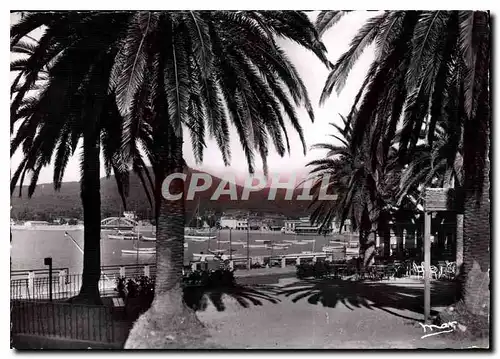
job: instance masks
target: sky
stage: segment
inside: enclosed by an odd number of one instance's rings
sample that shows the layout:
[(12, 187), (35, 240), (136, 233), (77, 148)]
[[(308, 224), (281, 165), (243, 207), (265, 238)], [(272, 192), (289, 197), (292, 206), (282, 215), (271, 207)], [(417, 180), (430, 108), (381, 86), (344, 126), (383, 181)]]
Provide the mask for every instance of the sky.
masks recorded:
[[(333, 141), (329, 135), (333, 133), (333, 128), (330, 123), (340, 123), (340, 114), (345, 115), (349, 112), (357, 92), (363, 81), (374, 54), (373, 47), (367, 48), (354, 67), (343, 91), (338, 95), (334, 92), (328, 101), (323, 105), (319, 106), (319, 99), (328, 74), (328, 70), (315, 55), (296, 44), (288, 41), (278, 41), (297, 69), (308, 91), (313, 108), (315, 117), (313, 124), (304, 108), (297, 108), (297, 114), (303, 129), (305, 139), (308, 150), (305, 156), (300, 139), (291, 126), (287, 125), (291, 151), (281, 158), (271, 146), (268, 161), (269, 173), (287, 179), (292, 173), (302, 178), (307, 172), (306, 164), (312, 160), (323, 157), (324, 152), (320, 150), (310, 150), (311, 146), (316, 143)], [(229, 173), (235, 176), (239, 182), (248, 175), (248, 168), (243, 151), (240, 147), (235, 128), (231, 128), (230, 143), (232, 158), (230, 166), (225, 168), (214, 139), (207, 139), (203, 163), (199, 164), (195, 163), (190, 141), (186, 140), (183, 148), (185, 159), (190, 167), (200, 169), (221, 177)], [(324, 34), (322, 39), (327, 49), (329, 59), (333, 64), (342, 53), (346, 51), (351, 40), (366, 19), (374, 15), (373, 12), (356, 11), (347, 15), (338, 23)], [(64, 181), (79, 181), (80, 177), (79, 162), (79, 150), (69, 161), (64, 176)], [(53, 165), (51, 164), (41, 171), (38, 183), (52, 183)], [(15, 171), (22, 158), (22, 154), (18, 150), (11, 159), (11, 172)], [(255, 166), (258, 172), (263, 165), (257, 156)], [(105, 175), (104, 168), (101, 162), (101, 176)], [(311, 12), (310, 17), (314, 21), (316, 14)], [(16, 20), (11, 15), (11, 22)], [(41, 32), (33, 37), (40, 36)], [(15, 58), (12, 54), (11, 60)]]

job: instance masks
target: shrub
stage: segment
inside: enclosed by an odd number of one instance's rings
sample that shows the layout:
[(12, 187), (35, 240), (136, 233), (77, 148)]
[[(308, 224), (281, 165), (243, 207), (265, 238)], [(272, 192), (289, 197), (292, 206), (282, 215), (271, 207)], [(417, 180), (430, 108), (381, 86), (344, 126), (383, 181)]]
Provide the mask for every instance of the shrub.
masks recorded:
[[(236, 284), (234, 274), (234, 270), (224, 269), (209, 271), (197, 271), (191, 272), (183, 276), (182, 282), (185, 302), (194, 309), (205, 292), (212, 289), (232, 287)], [(126, 311), (131, 319), (133, 320), (150, 307), (154, 297), (154, 279), (146, 276), (142, 276), (135, 278), (130, 278), (120, 277), (116, 279), (116, 286), (115, 291), (117, 291), (119, 296), (125, 300)]]

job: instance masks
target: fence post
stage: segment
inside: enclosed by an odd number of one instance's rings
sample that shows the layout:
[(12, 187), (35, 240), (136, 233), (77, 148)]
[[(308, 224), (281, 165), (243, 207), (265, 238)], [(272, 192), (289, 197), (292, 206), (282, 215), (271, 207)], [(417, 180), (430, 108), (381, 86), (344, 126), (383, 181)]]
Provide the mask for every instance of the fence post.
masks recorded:
[(122, 265), (119, 269), (119, 273), (120, 277), (125, 277), (125, 267), (123, 266)]
[(28, 288), (31, 293), (31, 297), (32, 295), (34, 299), (35, 298), (34, 294), (34, 290), (35, 286), (34, 287), (35, 276), (35, 272), (31, 271), (28, 274)]
[(296, 260), (296, 265), (300, 265), (300, 257), (297, 257)]
[(281, 262), (281, 267), (284, 268), (286, 267), (286, 257), (282, 257)]
[(59, 286), (63, 288), (66, 283), (66, 275), (65, 270), (59, 270)]
[(150, 269), (149, 265), (145, 265), (144, 268), (144, 276), (149, 277), (150, 275)]

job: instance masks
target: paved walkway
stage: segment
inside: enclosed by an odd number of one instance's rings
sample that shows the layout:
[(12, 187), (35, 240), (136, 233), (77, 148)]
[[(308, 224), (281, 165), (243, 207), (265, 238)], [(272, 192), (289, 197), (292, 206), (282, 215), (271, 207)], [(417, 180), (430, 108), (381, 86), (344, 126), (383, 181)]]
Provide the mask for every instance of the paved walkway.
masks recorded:
[[(224, 309), (218, 308), (212, 303), (208, 303), (205, 311), (198, 312), (199, 318), (208, 326), (212, 336), (211, 341), (227, 348), (288, 349), (292, 348), (325, 349), (420, 348), (466, 348), (472, 346), (486, 346), (486, 342), (472, 343), (456, 342), (445, 334), (421, 339), (424, 334), (423, 327), (417, 323), (423, 319), (422, 309), (423, 303), (423, 284), (419, 281), (407, 280), (401, 281), (395, 280), (375, 283), (340, 281), (300, 281), (288, 279), (281, 280), (279, 285), (270, 286), (259, 288), (253, 298), (257, 302), (245, 308), (237, 297), (229, 295), (223, 295)], [(433, 310), (440, 309), (453, 301), (452, 295), (453, 287), (447, 283), (433, 283)], [(245, 298), (249, 302), (252, 294), (248, 292)], [(280, 300), (275, 303), (270, 298)]]
[[(205, 297), (201, 310), (197, 312), (198, 318), (208, 326), (211, 337), (208, 344), (221, 348), (290, 349), (349, 349), (426, 348), (441, 349), (452, 348), (487, 347), (487, 341), (482, 341), (467, 343), (455, 341), (448, 333), (422, 338), (425, 333), (419, 322), (423, 320), (423, 284), (422, 280), (403, 279), (372, 282), (367, 281), (361, 282), (345, 280), (308, 280), (300, 281), (294, 278), (284, 278), (276, 284), (244, 287), (211, 293)], [(452, 283), (434, 281), (432, 287), (432, 310), (437, 311), (453, 303), (455, 289)], [(71, 347), (71, 343), (63, 343), (55, 341), (45, 348), (64, 345)], [(39, 338), (31, 339), (35, 341), (35, 348), (40, 346)], [(88, 343), (76, 343), (82, 349)], [(110, 346), (105, 345), (94, 348), (105, 348)]]

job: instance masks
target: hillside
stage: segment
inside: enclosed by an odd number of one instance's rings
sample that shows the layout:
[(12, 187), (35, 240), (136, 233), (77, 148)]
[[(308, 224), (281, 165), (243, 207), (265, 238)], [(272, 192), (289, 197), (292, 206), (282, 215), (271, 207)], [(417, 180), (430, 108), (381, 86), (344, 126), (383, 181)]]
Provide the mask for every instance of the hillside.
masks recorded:
[[(221, 195), (218, 200), (209, 200), (222, 180), (218, 177), (212, 175), (212, 185), (205, 191), (196, 194), (193, 200), (186, 200), (186, 207), (187, 217), (190, 218), (199, 201), (201, 212), (209, 210), (219, 213), (231, 209), (248, 210), (253, 212), (270, 213), (279, 213), (289, 217), (295, 217), (307, 214), (308, 201), (297, 201), (296, 197), (302, 190), (295, 190), (292, 200), (285, 200), (286, 189), (278, 189), (275, 200), (268, 200), (269, 187), (256, 192), (251, 192), (248, 200), (244, 201), (240, 198), (245, 187), (237, 185), (238, 201), (231, 200), (229, 195)], [(64, 182), (60, 190), (55, 192), (51, 184), (38, 185), (32, 198), (27, 198), (27, 188), (23, 188), (23, 197), (18, 197), (19, 187), (11, 197), (12, 212), (11, 217), (19, 220), (32, 219), (47, 220), (62, 217), (71, 217), (82, 218), (82, 211), (80, 197), (80, 182)], [(116, 185), (115, 178), (101, 178), (101, 217), (117, 216), (124, 209)], [(131, 175), (129, 195), (127, 199), (127, 209), (136, 211), (140, 218), (152, 218), (152, 212), (139, 179), (135, 175)], [(207, 173), (192, 169), (187, 169), (186, 194), (192, 173)]]

